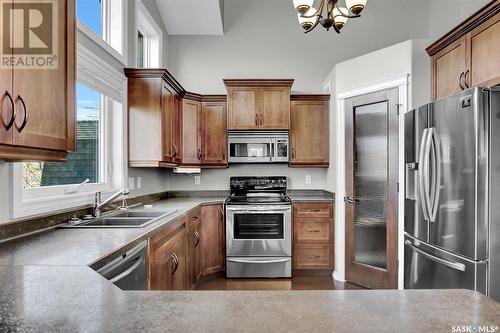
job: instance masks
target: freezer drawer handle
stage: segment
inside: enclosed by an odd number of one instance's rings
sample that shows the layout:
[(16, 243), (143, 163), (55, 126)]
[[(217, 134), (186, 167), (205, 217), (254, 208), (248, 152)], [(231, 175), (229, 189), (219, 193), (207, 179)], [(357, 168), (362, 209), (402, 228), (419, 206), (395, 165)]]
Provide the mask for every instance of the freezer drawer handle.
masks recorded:
[(442, 264), (449, 267), (460, 271), (465, 272), (465, 265), (461, 263), (453, 262), (448, 261), (437, 257), (428, 253), (427, 253), (420, 249), (416, 246), (411, 243), (411, 241), (407, 240), (406, 239), (405, 244), (409, 246), (415, 251), (434, 261)]
[(290, 260), (288, 257), (287, 259), (283, 259), (267, 260), (257, 261), (238, 259), (226, 259), (230, 262), (240, 263), (257, 264), (263, 264), (278, 263), (282, 263), (290, 261)]
[(110, 278), (110, 282), (115, 283), (120, 280), (132, 273), (145, 259), (145, 255), (141, 255), (132, 266), (120, 274), (111, 279)]

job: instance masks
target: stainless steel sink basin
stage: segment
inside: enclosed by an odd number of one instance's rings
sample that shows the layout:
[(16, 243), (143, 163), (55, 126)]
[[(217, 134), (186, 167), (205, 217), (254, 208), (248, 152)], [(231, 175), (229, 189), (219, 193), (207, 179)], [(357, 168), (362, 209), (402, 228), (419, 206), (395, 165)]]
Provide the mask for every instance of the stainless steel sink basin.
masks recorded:
[(159, 211), (135, 210), (130, 210), (110, 214), (110, 215), (90, 220), (85, 220), (75, 224), (68, 224), (60, 226), (59, 228), (139, 228), (144, 227), (178, 211), (177, 210)]

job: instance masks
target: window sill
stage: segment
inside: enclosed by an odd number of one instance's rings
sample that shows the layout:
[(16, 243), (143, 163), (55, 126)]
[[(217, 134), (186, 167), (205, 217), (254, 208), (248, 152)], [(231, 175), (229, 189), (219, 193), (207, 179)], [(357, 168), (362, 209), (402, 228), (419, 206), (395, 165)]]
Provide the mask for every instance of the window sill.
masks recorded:
[(118, 61), (127, 67), (127, 60), (125, 56), (121, 54), (106, 42), (94, 32), (84, 23), (78, 20), (77, 21), (77, 30), (89, 38), (102, 49)]

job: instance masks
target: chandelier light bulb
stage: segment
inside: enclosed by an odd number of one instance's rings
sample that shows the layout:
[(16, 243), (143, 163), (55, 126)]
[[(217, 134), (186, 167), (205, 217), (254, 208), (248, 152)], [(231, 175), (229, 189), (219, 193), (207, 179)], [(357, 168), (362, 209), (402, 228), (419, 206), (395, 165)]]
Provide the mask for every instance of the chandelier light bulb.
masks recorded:
[[(305, 30), (309, 30), (316, 22), (318, 18), (317, 16), (309, 17), (304, 17), (299, 13), (298, 12), (298, 17), (299, 23), (302, 27)], [(314, 7), (310, 7), (308, 11), (304, 14), (302, 15), (307, 16), (311, 16), (315, 14), (316, 13), (316, 9)]]
[(293, 3), (294, 7), (300, 15), (307, 13), (308, 10), (313, 6), (314, 0), (293, 0)]
[(346, 7), (355, 15), (359, 15), (365, 7), (367, 2), (367, 0), (346, 0)]
[(342, 16), (342, 14), (347, 15), (348, 11), (348, 9), (344, 7), (340, 7), (337, 9), (338, 8), (334, 8), (333, 13), (335, 27), (339, 30), (342, 29), (347, 22), (348, 21), (348, 17)]

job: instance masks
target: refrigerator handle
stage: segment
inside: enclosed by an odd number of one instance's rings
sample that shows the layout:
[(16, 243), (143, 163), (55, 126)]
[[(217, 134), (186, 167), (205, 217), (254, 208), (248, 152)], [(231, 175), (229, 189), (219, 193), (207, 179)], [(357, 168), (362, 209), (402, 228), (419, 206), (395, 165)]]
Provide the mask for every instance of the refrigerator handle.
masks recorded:
[(429, 259), (444, 265), (453, 269), (465, 272), (465, 265), (461, 263), (448, 261), (444, 259), (437, 257), (422, 250), (417, 247), (417, 246), (413, 245), (411, 241), (407, 240), (405, 240), (405, 245), (409, 246), (411, 248), (415, 251), (421, 254)]
[(433, 146), (434, 161), (433, 174), (435, 178), (434, 187), (433, 201), (430, 216), (430, 222), (435, 222), (437, 216), (439, 205), (440, 191), (440, 187), (442, 167), (442, 159), (440, 147), (438, 138), (436, 134), (435, 128), (432, 128), (430, 133), (431, 133), (432, 146)]
[(429, 206), (429, 193), (425, 190), (428, 186), (428, 156), (429, 158), (428, 146), (427, 148), (429, 142), (428, 138), (429, 130), (425, 128), (422, 135), (420, 146), (418, 165), (418, 175), (419, 193), (422, 210), (425, 220), (429, 220), (429, 215), (430, 211)]

